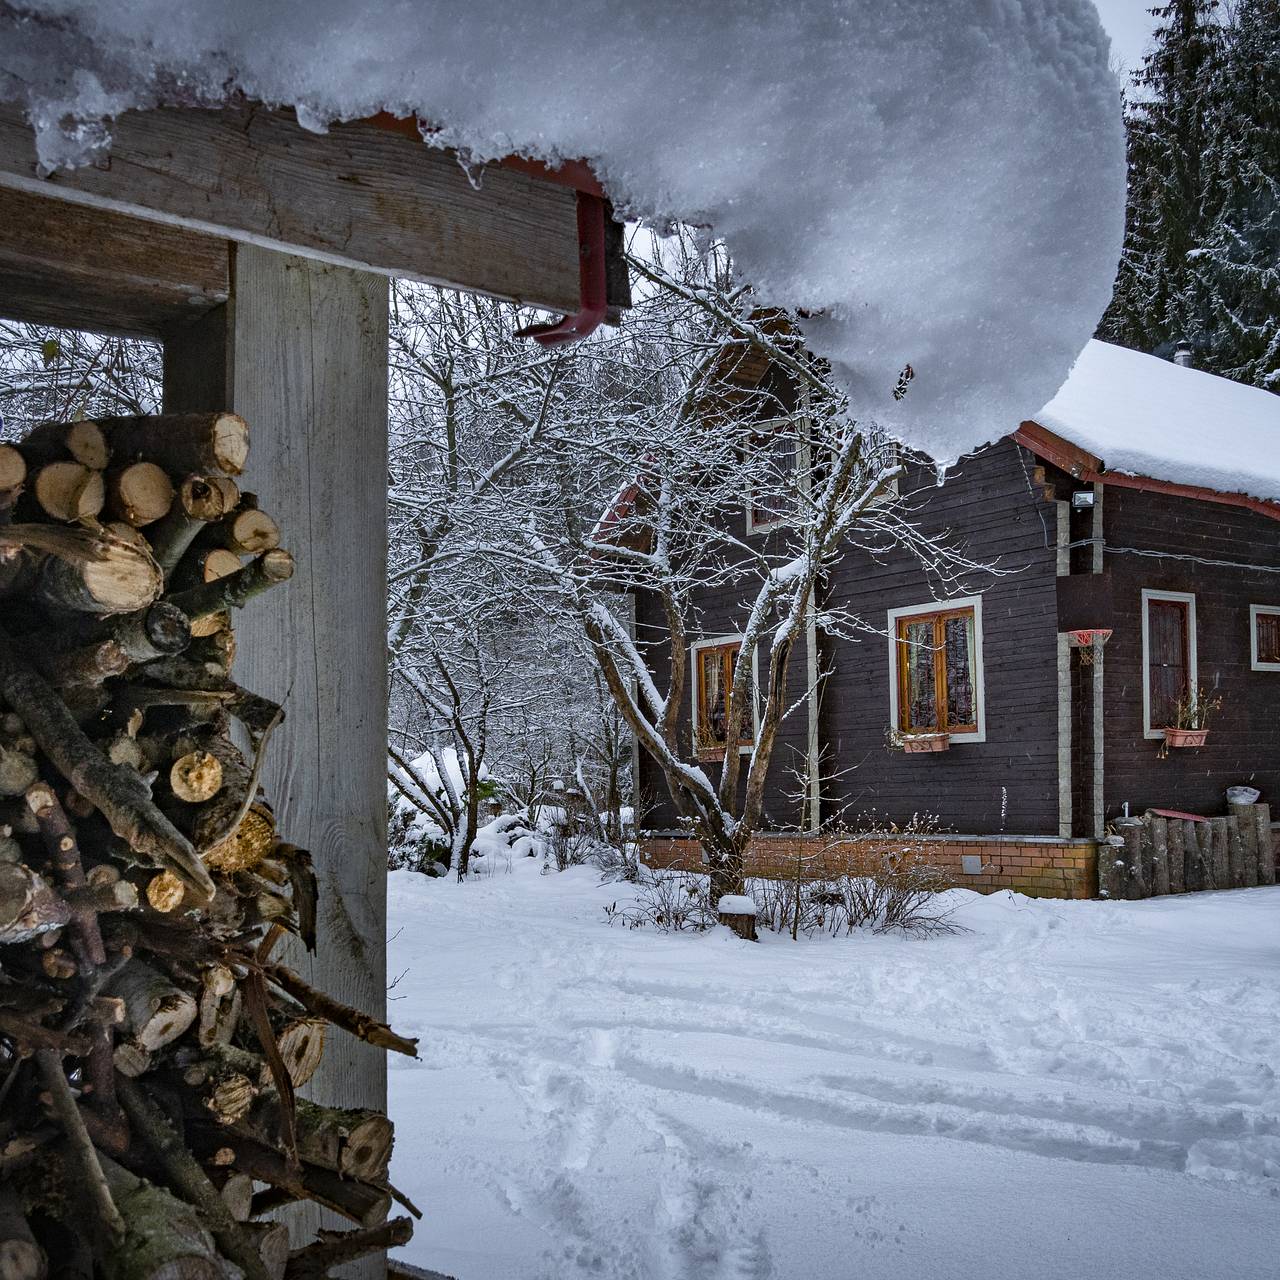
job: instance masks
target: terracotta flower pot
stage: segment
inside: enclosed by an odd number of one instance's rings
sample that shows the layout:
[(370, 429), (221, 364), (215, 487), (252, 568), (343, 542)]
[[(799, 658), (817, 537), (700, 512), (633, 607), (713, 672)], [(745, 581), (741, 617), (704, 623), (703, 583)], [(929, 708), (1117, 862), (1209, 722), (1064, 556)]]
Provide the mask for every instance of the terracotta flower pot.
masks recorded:
[(931, 753), (949, 750), (950, 740), (950, 735), (943, 733), (919, 734), (903, 735), (901, 739), (902, 749), (907, 753)]
[(1186, 728), (1165, 728), (1165, 742), (1169, 747), (1178, 748), (1198, 748), (1204, 746), (1206, 741), (1208, 732), (1207, 728), (1192, 729)]

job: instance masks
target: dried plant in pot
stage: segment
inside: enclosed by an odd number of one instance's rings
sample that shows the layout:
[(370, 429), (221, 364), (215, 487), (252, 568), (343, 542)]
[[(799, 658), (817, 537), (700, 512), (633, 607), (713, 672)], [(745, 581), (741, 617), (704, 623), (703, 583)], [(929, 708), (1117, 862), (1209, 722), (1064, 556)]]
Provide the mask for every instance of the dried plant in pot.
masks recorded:
[(1222, 706), (1222, 697), (1199, 685), (1190, 689), (1176, 703), (1174, 723), (1165, 728), (1165, 745), (1170, 748), (1197, 748), (1205, 745), (1209, 729), (1208, 724), (1210, 717)]

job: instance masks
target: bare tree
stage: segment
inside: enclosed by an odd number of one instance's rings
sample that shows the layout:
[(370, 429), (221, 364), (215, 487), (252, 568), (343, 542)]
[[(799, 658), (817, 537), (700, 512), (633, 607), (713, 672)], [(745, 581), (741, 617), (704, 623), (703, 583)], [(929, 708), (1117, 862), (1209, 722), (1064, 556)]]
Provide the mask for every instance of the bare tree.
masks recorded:
[[(974, 567), (956, 548), (924, 538), (891, 492), (901, 469), (893, 446), (868, 425), (854, 421), (822, 366), (807, 355), (783, 316), (753, 314), (720, 253), (703, 253), (687, 237), (657, 260), (633, 257), (632, 265), (653, 290), (637, 310), (632, 333), (613, 341), (641, 354), (659, 393), (629, 405), (625, 439), (599, 434), (584, 447), (631, 458), (631, 472), (608, 502), (586, 507), (574, 467), (582, 439), (563, 439), (557, 520), (528, 528), (525, 540), (557, 605), (580, 629), (626, 725), (661, 771), (677, 811), (704, 849), (715, 896), (742, 891), (744, 854), (761, 821), (766, 779), (780, 723), (798, 703), (787, 703), (790, 661), (810, 619), (829, 635), (868, 629), (862, 619), (815, 604), (818, 583), (834, 559), (858, 550), (875, 555), (903, 547), (943, 581)], [(738, 593), (746, 616), (722, 705), (716, 752), (685, 730), (697, 598), (711, 588)], [(633, 637), (620, 616), (617, 600), (628, 593), (644, 593), (657, 603), (665, 624), (661, 636)], [(749, 542), (740, 535), (744, 495), (771, 516), (772, 537)], [(736, 375), (743, 361), (762, 357), (779, 376), (746, 386)]]

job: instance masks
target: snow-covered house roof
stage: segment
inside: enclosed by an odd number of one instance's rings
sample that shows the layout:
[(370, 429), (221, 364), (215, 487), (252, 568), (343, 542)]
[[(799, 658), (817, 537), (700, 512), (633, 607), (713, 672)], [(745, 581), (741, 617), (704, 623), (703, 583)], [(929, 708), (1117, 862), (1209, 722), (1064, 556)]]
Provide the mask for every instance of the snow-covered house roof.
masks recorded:
[(1058, 393), (1017, 436), (1043, 455), (1053, 441), (1027, 428), (1037, 428), (1091, 456), (1098, 465), (1084, 467), (1103, 476), (1142, 476), (1189, 489), (1203, 489), (1226, 495), (1242, 494), (1269, 503), (1280, 502), (1280, 398), (1266, 391), (1094, 339), (1085, 347)]

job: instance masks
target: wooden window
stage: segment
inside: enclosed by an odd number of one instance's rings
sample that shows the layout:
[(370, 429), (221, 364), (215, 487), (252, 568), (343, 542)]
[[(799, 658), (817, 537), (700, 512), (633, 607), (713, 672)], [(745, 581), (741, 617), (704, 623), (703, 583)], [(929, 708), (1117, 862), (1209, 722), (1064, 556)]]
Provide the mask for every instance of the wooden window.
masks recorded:
[(940, 606), (927, 606), (891, 611), (893, 654), (893, 725), (903, 733), (943, 732), (982, 741), (985, 735), (982, 699), (980, 601), (967, 599)]
[(1250, 605), (1251, 653), (1251, 668), (1256, 671), (1280, 671), (1280, 606)]
[(1144, 683), (1144, 737), (1162, 738), (1164, 729), (1176, 722), (1178, 703), (1189, 696), (1197, 683), (1196, 620), (1194, 594), (1144, 590), (1142, 624)]
[[(693, 648), (695, 727), (698, 754), (710, 758), (722, 755), (727, 746), (728, 721), (730, 716), (732, 686), (741, 642), (735, 639), (730, 641), (701, 642)], [(750, 746), (754, 741), (754, 679), (747, 684), (751, 705), (743, 721), (738, 746)]]
[(775, 527), (793, 513), (794, 504), (787, 491), (788, 484), (793, 483), (797, 465), (797, 438), (789, 423), (782, 423), (770, 428), (768, 423), (763, 427), (756, 446), (761, 483), (750, 487), (747, 496), (747, 533), (759, 533)]

